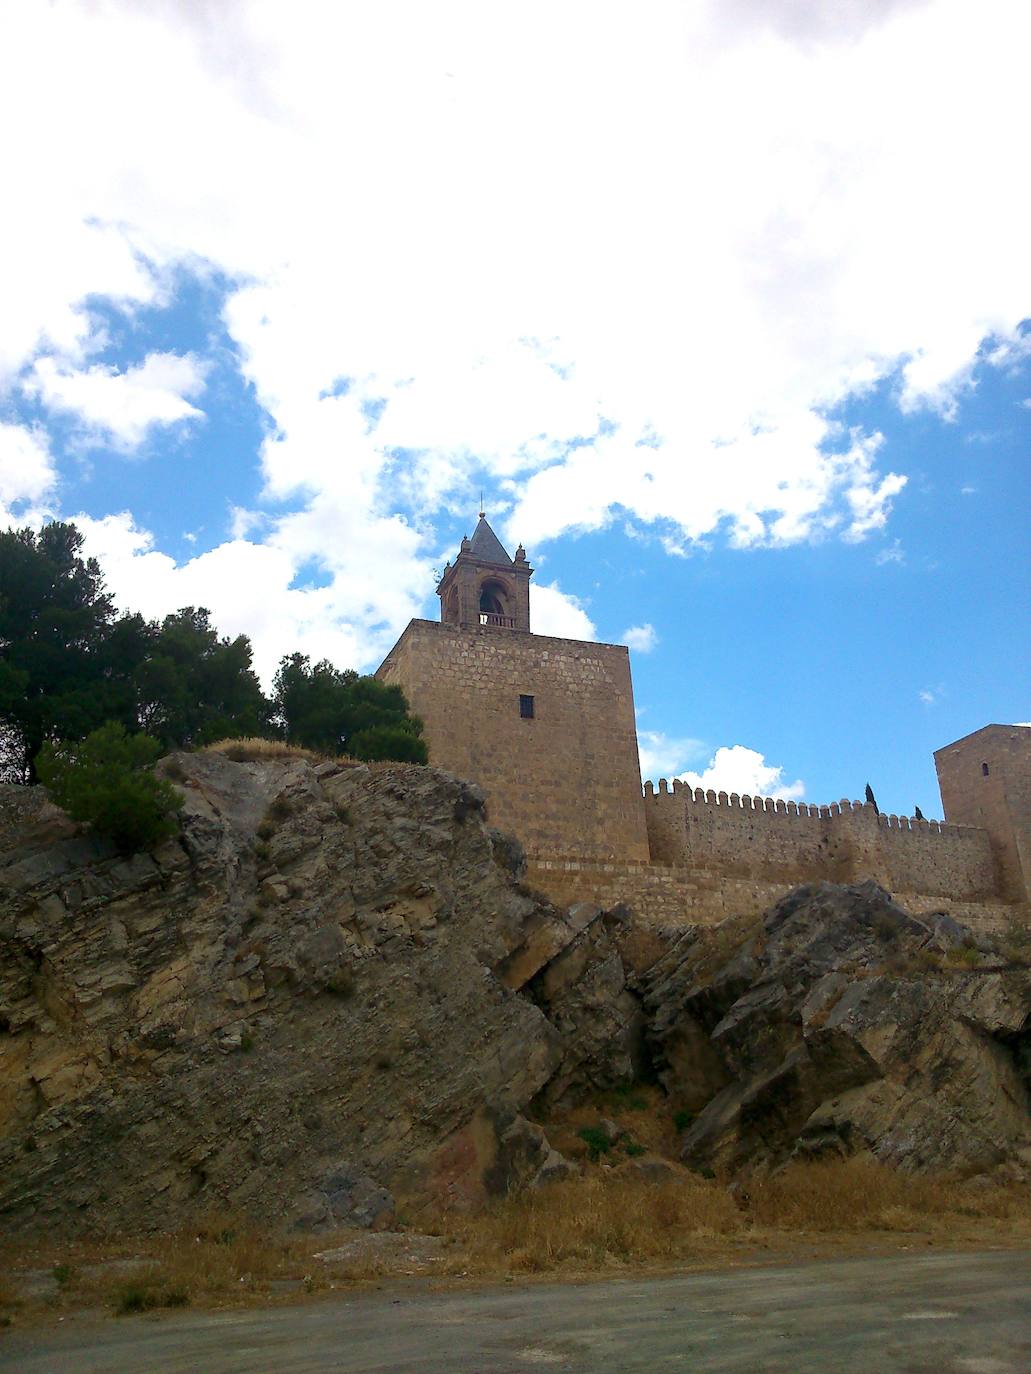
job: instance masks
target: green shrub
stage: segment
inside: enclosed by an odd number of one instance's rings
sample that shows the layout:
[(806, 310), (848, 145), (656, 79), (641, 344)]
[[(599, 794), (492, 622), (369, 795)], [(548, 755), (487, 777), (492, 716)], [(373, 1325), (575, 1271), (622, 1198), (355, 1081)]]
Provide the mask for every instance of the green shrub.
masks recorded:
[(327, 979), (324, 985), (325, 991), (337, 997), (344, 999), (351, 997), (354, 991), (354, 979), (351, 971), (347, 966), (342, 966), (332, 973)]
[(584, 1141), (588, 1148), (589, 1156), (592, 1161), (598, 1160), (602, 1154), (608, 1153), (612, 1148), (613, 1142), (605, 1130), (600, 1127), (592, 1127), (588, 1126), (580, 1129), (577, 1133), (580, 1139)]
[(181, 1288), (173, 1288), (158, 1292), (139, 1284), (130, 1284), (119, 1292), (115, 1305), (116, 1315), (127, 1315), (145, 1312), (157, 1308), (180, 1308), (190, 1304), (189, 1292)]
[(646, 1153), (646, 1147), (638, 1142), (633, 1140), (627, 1140), (624, 1145), (625, 1152), (630, 1157), (638, 1157)]
[(139, 1313), (149, 1310), (157, 1305), (157, 1298), (147, 1289), (136, 1284), (125, 1287), (119, 1294), (116, 1301), (116, 1311), (118, 1315), (125, 1315)]
[(673, 1122), (675, 1127), (678, 1132), (687, 1130), (692, 1124), (695, 1118), (694, 1113), (689, 1110), (681, 1109), (674, 1113)]
[(37, 772), (56, 803), (76, 820), (88, 823), (96, 834), (109, 838), (125, 853), (151, 848), (178, 829), (175, 814), (183, 806), (183, 798), (167, 780), (156, 777), (150, 769), (160, 753), (160, 744), (149, 736), (128, 734), (121, 725), (111, 722), (88, 735), (83, 741), (44, 745), (37, 759)]
[(428, 762), (428, 752), (426, 743), (414, 733), (409, 721), (402, 725), (379, 724), (357, 732), (348, 739), (348, 750), (355, 758), (372, 761), (397, 761), (424, 764)]

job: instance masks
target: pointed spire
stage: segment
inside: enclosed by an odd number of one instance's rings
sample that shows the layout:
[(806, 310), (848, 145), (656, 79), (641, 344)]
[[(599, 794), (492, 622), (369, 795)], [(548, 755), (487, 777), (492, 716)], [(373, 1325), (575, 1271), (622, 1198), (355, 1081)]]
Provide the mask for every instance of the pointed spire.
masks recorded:
[(469, 546), (469, 552), (478, 559), (486, 562), (511, 566), (512, 560), (481, 512), (477, 526)]

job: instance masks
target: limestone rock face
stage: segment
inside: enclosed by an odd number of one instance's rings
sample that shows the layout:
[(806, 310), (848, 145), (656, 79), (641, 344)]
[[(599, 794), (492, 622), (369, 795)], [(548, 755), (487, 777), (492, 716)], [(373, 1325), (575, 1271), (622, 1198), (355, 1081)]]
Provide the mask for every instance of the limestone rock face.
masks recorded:
[(404, 766), (344, 767), (301, 760), (234, 763), (218, 753), (174, 754), (160, 766), (186, 796), (181, 838), (127, 860), (77, 830), (37, 789), (5, 788), (0, 796), (0, 1227), (61, 1224), (173, 1225), (207, 1206), (235, 1208), (273, 1222), (317, 1227), (347, 1220), (382, 1226), (400, 1199), (476, 1200), (493, 1181), (561, 1174), (563, 1162), (531, 1131), (513, 1132), (513, 1122), (571, 1053), (566, 1036), (535, 1001), (499, 974), (522, 949), (525, 967), (543, 967), (526, 949), (549, 930), (549, 959), (576, 937), (577, 927), (516, 881), (521, 856), (486, 826), (479, 791), (437, 770)]
[(718, 957), (691, 931), (648, 973), (645, 1009), (656, 1066), (675, 1103), (695, 1118), (682, 1137), (682, 1158), (694, 1167), (736, 1171), (744, 1166), (777, 1165), (792, 1157), (864, 1151), (912, 1170), (985, 1170), (1005, 1162), (1031, 1164), (1031, 972), (1011, 965), (986, 941), (976, 942), (950, 918), (913, 919), (872, 882), (848, 887), (820, 884), (796, 889), (775, 905), (745, 939), (729, 940)]
[(267, 1223), (316, 1230), (347, 1224), (380, 1228), (426, 1204), (467, 1205), (509, 1188), (541, 1187), (576, 1170), (551, 1145), (539, 1122), (550, 1109), (655, 1069), (676, 1108), (696, 1114), (682, 1141), (685, 1164), (731, 1170), (826, 1150), (867, 1150), (911, 1168), (988, 1168), (1030, 1149), (1031, 982), (1027, 970), (1003, 967), (989, 943), (976, 950), (955, 922), (912, 919), (875, 886), (798, 888), (751, 928), (731, 921), (713, 931), (644, 932), (630, 912), (582, 903), (560, 911), (524, 886), (520, 847), (487, 826), (481, 792), (439, 770), (401, 765), (346, 766), (297, 760), (236, 763), (217, 753), (174, 754), (158, 766), (185, 794), (181, 836), (127, 859), (74, 826), (37, 788), (0, 787), (0, 1229), (174, 1227), (213, 1211), (249, 1214)]

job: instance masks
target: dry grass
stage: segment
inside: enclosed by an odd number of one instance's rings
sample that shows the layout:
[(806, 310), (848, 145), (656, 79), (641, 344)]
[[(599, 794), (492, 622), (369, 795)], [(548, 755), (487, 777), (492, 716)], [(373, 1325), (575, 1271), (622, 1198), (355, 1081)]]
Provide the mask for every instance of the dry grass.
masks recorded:
[(624, 1089), (595, 1096), (590, 1103), (552, 1116), (547, 1123), (548, 1139), (559, 1152), (576, 1161), (588, 1160), (591, 1150), (579, 1132), (595, 1127), (602, 1117), (613, 1119), (625, 1134), (608, 1153), (608, 1162), (617, 1163), (626, 1156), (628, 1143), (674, 1159), (678, 1137), (669, 1103), (661, 1089), (648, 1084), (633, 1084)]
[(468, 1271), (483, 1274), (605, 1269), (632, 1263), (665, 1264), (696, 1257), (713, 1242), (742, 1230), (742, 1219), (729, 1193), (690, 1176), (669, 1184), (653, 1184), (608, 1173), (592, 1172), (585, 1176), (501, 1201), (456, 1229)]
[[(200, 752), (218, 752), (236, 762), (262, 761), (272, 759), (306, 759), (316, 762), (326, 761), (329, 756), (303, 747), (291, 745), (286, 742), (258, 737), (249, 737), (237, 739), (226, 739), (204, 746)], [(357, 762), (349, 759), (340, 759), (342, 763)]]
[(795, 1165), (764, 1181), (754, 1180), (733, 1194), (721, 1184), (681, 1170), (673, 1180), (657, 1184), (630, 1177), (623, 1170), (589, 1169), (583, 1177), (503, 1200), (462, 1223), (450, 1222), (461, 1247), (452, 1264), (461, 1261), (471, 1273), (487, 1275), (573, 1271), (587, 1272), (632, 1266), (656, 1267), (730, 1257), (754, 1247), (790, 1251), (804, 1236), (832, 1244), (849, 1244), (860, 1238), (887, 1246), (917, 1236), (929, 1244), (1028, 1242), (1031, 1238), (1031, 1198), (1019, 1188), (903, 1174), (869, 1160), (855, 1159)]
[(784, 1232), (848, 1233), (882, 1231), (950, 1230), (964, 1220), (1013, 1223), (1016, 1228), (1031, 1232), (1031, 1199), (1025, 1190), (947, 1176), (907, 1174), (865, 1158), (791, 1165), (772, 1176), (747, 1183), (745, 1208), (754, 1224)]
[[(477, 1214), (449, 1214), (399, 1238), (355, 1232), (281, 1237), (216, 1216), (202, 1227), (173, 1235), (124, 1238), (121, 1243), (6, 1245), (0, 1253), (0, 1325), (29, 1320), (41, 1314), (100, 1307), (116, 1315), (174, 1306), (226, 1307), (302, 1298), (307, 1294), (420, 1273), (449, 1278), (569, 1276), (740, 1262), (760, 1254), (788, 1259), (874, 1247), (885, 1250), (915, 1243), (953, 1247), (1031, 1243), (1031, 1199), (1025, 1189), (976, 1180), (906, 1175), (864, 1159), (792, 1165), (771, 1178), (754, 1178), (733, 1190), (680, 1168), (668, 1181), (649, 1182), (626, 1168), (587, 1164), (581, 1177), (492, 1203)], [(324, 1262), (315, 1255), (344, 1246), (340, 1259)], [(26, 1270), (36, 1275), (36, 1295), (26, 1290)]]
[[(313, 1252), (331, 1241), (321, 1237), (277, 1237), (252, 1226), (240, 1226), (231, 1219), (216, 1217), (201, 1227), (168, 1235), (126, 1238), (119, 1242), (81, 1242), (63, 1245), (40, 1244), (27, 1248), (6, 1247), (0, 1254), (0, 1268), (10, 1276), (0, 1295), (0, 1315), (21, 1307), (52, 1310), (101, 1306), (119, 1314), (157, 1307), (238, 1305), (258, 1297), (265, 1301), (277, 1292), (306, 1292), (330, 1286), (332, 1274), (312, 1260)], [(19, 1270), (56, 1278), (38, 1300), (19, 1301), (16, 1277)]]

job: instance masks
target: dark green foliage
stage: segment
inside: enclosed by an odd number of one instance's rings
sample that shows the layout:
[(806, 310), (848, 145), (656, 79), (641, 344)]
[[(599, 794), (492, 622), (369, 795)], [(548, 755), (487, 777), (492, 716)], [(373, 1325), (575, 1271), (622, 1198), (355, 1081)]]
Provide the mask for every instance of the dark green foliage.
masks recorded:
[(186, 607), (165, 618), (158, 630), (156, 626), (146, 657), (134, 670), (138, 724), (167, 747), (194, 746), (224, 738), (256, 736), (268, 733), (270, 709), (251, 666), (251, 646), (247, 637), (220, 638), (205, 608)]
[(624, 1149), (627, 1155), (631, 1157), (639, 1157), (647, 1152), (645, 1146), (633, 1140), (627, 1140), (624, 1144)]
[(220, 637), (204, 607), (186, 607), (156, 623), (135, 614), (117, 614), (96, 560), (82, 557), (83, 536), (73, 525), (53, 523), (40, 530), (0, 531), (0, 780), (37, 781), (36, 761), (45, 743), (82, 740), (109, 721), (154, 737), (163, 751), (196, 747), (224, 738), (281, 737), (325, 754), (426, 763), (421, 721), (411, 717), (401, 688), (297, 654), (284, 658), (276, 678), (274, 701), (265, 698), (252, 667), (251, 642), (244, 636)]
[(327, 979), (324, 985), (326, 992), (342, 999), (350, 998), (354, 992), (354, 980), (350, 968), (343, 966), (333, 972)]
[(121, 1315), (134, 1314), (148, 1310), (157, 1305), (155, 1297), (150, 1291), (138, 1285), (129, 1285), (121, 1291), (116, 1301), (116, 1314)]
[(294, 653), (282, 660), (274, 681), (274, 703), (277, 717), (288, 742), (331, 755), (349, 754), (353, 757), (372, 760), (385, 759), (424, 763), (428, 760), (420, 720), (410, 716), (404, 694), (398, 686), (385, 684), (373, 677), (363, 677), (351, 670), (338, 670), (325, 660), (312, 666), (309, 656)]
[(677, 1131), (683, 1131), (689, 1128), (695, 1119), (695, 1114), (689, 1110), (681, 1109), (674, 1113), (673, 1119), (674, 1125)]
[(0, 718), (3, 724), (4, 770), (8, 777), (34, 781), (34, 759), (47, 738), (80, 738), (109, 718), (122, 719), (131, 712), (131, 689), (112, 671), (129, 640), (140, 631), (136, 618), (112, 643), (113, 602), (103, 589), (103, 579), (97, 561), (80, 557), (83, 539), (74, 526), (54, 522), (37, 533), (28, 529), (0, 532)]
[(612, 1148), (613, 1142), (602, 1128), (588, 1126), (580, 1129), (577, 1133), (579, 1137), (588, 1146), (589, 1156), (592, 1161), (597, 1161), (601, 1155), (609, 1152)]
[(140, 1313), (157, 1308), (181, 1308), (189, 1305), (190, 1297), (186, 1289), (174, 1288), (158, 1292), (140, 1284), (130, 1284), (121, 1290), (116, 1300), (115, 1309), (117, 1315), (127, 1315)]
[(411, 727), (416, 722), (410, 718), (408, 722), (395, 725), (379, 725), (357, 732), (351, 736), (348, 745), (348, 752), (354, 757), (366, 760), (397, 761), (424, 764), (428, 761), (427, 745)]
[(110, 839), (126, 853), (150, 847), (176, 830), (175, 812), (182, 807), (182, 797), (171, 784), (148, 770), (160, 754), (160, 745), (147, 735), (129, 735), (120, 724), (108, 723), (79, 742), (45, 745), (38, 756), (38, 773), (56, 803), (77, 820), (89, 823), (95, 832)]
[(96, 560), (82, 558), (83, 536), (74, 526), (55, 522), (37, 533), (28, 529), (0, 532), (0, 771), (10, 780), (36, 781), (35, 760), (46, 741), (80, 740), (109, 720), (153, 735), (165, 749), (201, 744), (221, 737), (268, 733), (270, 707), (251, 668), (251, 648), (247, 638), (220, 639), (204, 609), (184, 608), (159, 625), (135, 614), (117, 616)]

